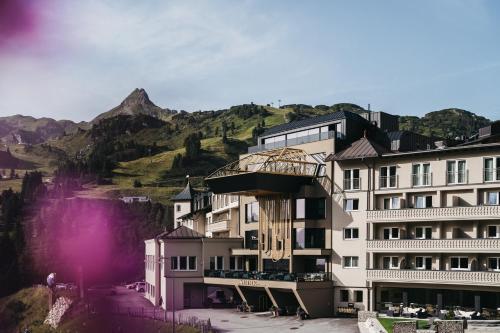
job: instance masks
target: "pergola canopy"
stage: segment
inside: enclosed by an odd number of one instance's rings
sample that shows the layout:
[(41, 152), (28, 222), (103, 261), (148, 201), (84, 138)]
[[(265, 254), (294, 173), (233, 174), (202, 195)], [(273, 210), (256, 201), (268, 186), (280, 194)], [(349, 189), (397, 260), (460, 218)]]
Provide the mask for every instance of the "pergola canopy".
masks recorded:
[(206, 178), (206, 182), (213, 192), (217, 194), (228, 193), (235, 193), (241, 195), (261, 195), (296, 192), (303, 185), (309, 183), (317, 176), (321, 163), (300, 149), (290, 148), (287, 147), (274, 150), (259, 152), (248, 155), (217, 170)]

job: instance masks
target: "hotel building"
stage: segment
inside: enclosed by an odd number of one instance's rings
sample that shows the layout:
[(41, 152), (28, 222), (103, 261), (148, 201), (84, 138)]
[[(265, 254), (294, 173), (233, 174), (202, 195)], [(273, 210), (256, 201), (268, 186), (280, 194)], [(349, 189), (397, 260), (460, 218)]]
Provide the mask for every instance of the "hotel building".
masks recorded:
[[(398, 130), (397, 117), (380, 112), (366, 113), (338, 112), (269, 128), (258, 140), (258, 144), (238, 160), (214, 172), (205, 180), (211, 191), (207, 203), (192, 210), (194, 197), (190, 184), (173, 200), (179, 228), (146, 242), (146, 262), (153, 261), (146, 270), (146, 283), (156, 286), (148, 296), (155, 303), (161, 294), (166, 308), (198, 307), (213, 303), (215, 293), (246, 302), (256, 310), (266, 310), (273, 305), (292, 312), (299, 306), (313, 317), (334, 316), (344, 307), (362, 310), (381, 310), (389, 304), (411, 303), (430, 304), (440, 307), (459, 305), (474, 307), (499, 307), (500, 303), (497, 295), (500, 290), (500, 146), (495, 125), (482, 131), (474, 141), (449, 147), (417, 134)], [(192, 224), (186, 223), (186, 214), (197, 215)]]

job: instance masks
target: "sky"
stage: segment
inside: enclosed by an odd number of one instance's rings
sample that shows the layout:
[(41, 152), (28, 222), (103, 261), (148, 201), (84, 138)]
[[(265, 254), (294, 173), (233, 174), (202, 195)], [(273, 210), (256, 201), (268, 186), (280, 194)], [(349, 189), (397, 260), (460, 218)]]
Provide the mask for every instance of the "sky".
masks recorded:
[(0, 117), (16, 114), (87, 121), (117, 105), (135, 88), (144, 88), (154, 103), (165, 108), (190, 111), (220, 109), (249, 102), (282, 104), (301, 103), (313, 105), (349, 102), (394, 114), (422, 116), (428, 112), (450, 107), (459, 107), (493, 119), (500, 119), (500, 1), (465, 0), (375, 1), (347, 0), (343, 1), (251, 0), (172, 1), (100, 0), (71, 1), (63, 0), (0, 0)]

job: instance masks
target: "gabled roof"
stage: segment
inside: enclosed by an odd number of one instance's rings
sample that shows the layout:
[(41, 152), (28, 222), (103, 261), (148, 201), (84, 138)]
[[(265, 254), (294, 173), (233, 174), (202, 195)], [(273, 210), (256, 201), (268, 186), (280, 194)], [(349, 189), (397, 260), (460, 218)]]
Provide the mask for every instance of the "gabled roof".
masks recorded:
[(261, 136), (266, 136), (274, 134), (304, 127), (312, 126), (318, 124), (339, 120), (346, 118), (352, 118), (366, 120), (357, 114), (351, 112), (345, 111), (338, 111), (334, 112), (320, 116), (304, 119), (283, 124), (272, 127), (266, 130)]
[(162, 234), (160, 238), (163, 239), (196, 239), (203, 238), (205, 237), (201, 234), (185, 226), (179, 226), (179, 227), (170, 232), (166, 234)]
[(364, 137), (354, 142), (345, 149), (335, 154), (332, 154), (327, 157), (325, 161), (339, 160), (343, 160), (358, 159), (379, 157), (383, 154), (391, 152), (390, 150), (377, 143), (376, 142), (365, 137)]
[(193, 188), (191, 186), (190, 182), (188, 181), (186, 186), (181, 192), (174, 196), (171, 200), (174, 201), (189, 201), (193, 198), (194, 192)]

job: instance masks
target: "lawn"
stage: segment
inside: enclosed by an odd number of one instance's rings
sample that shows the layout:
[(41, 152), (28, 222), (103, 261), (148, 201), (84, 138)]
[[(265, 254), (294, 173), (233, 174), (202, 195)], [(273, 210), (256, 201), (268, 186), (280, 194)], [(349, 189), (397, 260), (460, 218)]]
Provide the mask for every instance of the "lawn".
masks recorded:
[[(392, 333), (393, 331), (393, 326), (394, 322), (401, 321), (409, 321), (413, 319), (406, 319), (386, 318), (378, 318), (378, 319), (382, 326), (386, 329), (388, 333)], [(423, 329), (428, 328), (428, 324), (427, 320), (417, 320), (417, 328), (419, 329)]]

